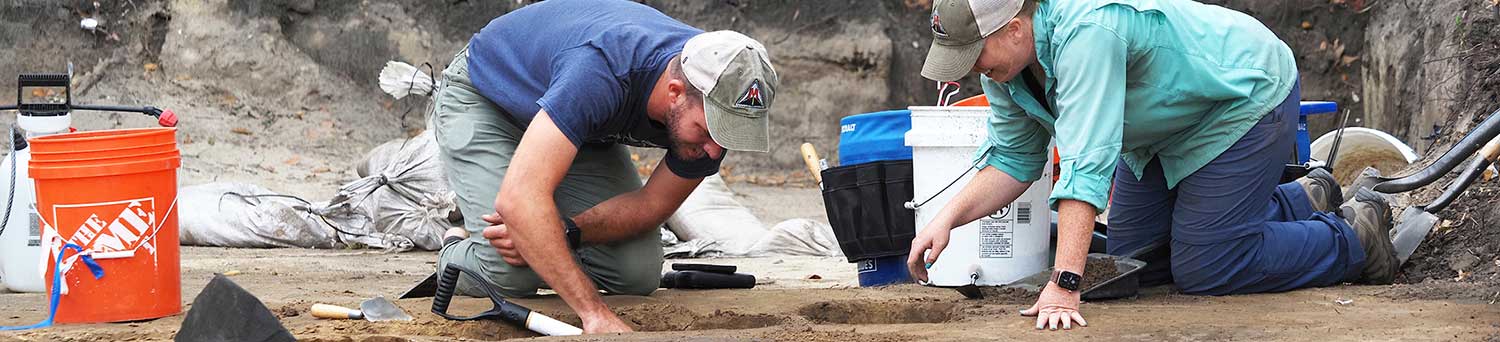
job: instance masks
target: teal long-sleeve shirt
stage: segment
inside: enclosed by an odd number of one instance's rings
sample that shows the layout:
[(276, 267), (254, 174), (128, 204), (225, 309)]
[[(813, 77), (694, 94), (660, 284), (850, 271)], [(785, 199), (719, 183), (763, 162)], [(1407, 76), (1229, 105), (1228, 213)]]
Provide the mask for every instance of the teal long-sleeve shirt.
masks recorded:
[(1037, 58), (1046, 76), (1041, 82), (1047, 107), (1037, 101), (1021, 75), (1003, 83), (984, 77), (981, 81), (992, 110), (987, 141), (975, 157), (1024, 183), (1038, 179), (1049, 155), (1045, 148), (1054, 137), (1060, 154), (1058, 182), (1052, 190), (1051, 207), (1064, 198), (1088, 202), (1101, 211), (1105, 206), (1117, 161), (1125, 161), (1138, 180), (1150, 158), (1160, 158), (1169, 189), (1220, 155), (1287, 96), (1298, 79), (1292, 50), (1255, 18), (1226, 8), (1189, 1), (1157, 0), (1053, 0), (1041, 2), (1033, 18)]

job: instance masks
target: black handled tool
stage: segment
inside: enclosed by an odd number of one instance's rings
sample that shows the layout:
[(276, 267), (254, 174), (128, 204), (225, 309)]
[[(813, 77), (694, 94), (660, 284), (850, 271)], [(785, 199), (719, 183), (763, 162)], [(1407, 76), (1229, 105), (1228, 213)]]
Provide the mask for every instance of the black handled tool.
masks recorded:
[[(434, 296), (432, 308), (433, 313), (450, 320), (467, 321), (486, 319), (491, 320), (500, 320), (547, 336), (582, 335), (581, 329), (506, 300), (499, 295), (499, 291), (481, 275), (461, 266), (449, 264), (440, 274)], [(468, 275), (471, 281), (477, 282), (493, 302), (494, 308), (476, 315), (465, 317), (451, 315), (447, 312), (457, 288), (460, 275)]]

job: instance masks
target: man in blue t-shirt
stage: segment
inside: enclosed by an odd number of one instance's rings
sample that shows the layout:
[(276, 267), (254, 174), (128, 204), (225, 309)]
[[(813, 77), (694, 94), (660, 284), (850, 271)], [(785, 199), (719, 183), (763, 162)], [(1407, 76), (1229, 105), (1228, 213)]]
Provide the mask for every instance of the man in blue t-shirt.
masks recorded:
[[(580, 315), (586, 333), (630, 331), (602, 302), (599, 290), (618, 294), (647, 295), (659, 287), (663, 259), (659, 227), (704, 178), (717, 172), (726, 150), (769, 151), (768, 113), (779, 81), (763, 45), (745, 35), (729, 31), (703, 32), (643, 5), (627, 1), (553, 0), (527, 6), (490, 21), (448, 65), (435, 96), (433, 121), (447, 175), (466, 221), (464, 230), (450, 230), (440, 255), (439, 270), (451, 262), (488, 275), (489, 280), (507, 297), (533, 296), (544, 285), (554, 290)], [(643, 186), (625, 145), (662, 148), (669, 151)], [(478, 284), (460, 280), (458, 293), (484, 296)]]

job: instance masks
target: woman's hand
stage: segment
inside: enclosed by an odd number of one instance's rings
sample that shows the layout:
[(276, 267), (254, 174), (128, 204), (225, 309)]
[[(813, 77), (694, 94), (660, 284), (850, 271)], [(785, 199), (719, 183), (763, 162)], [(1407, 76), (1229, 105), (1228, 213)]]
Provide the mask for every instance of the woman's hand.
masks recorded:
[[(940, 224), (937, 219), (932, 222), (914, 237), (909, 257), (907, 262), (910, 274), (914, 278), (924, 282), (928, 281), (927, 269), (934, 263), (948, 244), (952, 227), (948, 224)], [(923, 254), (931, 249), (929, 253)]]
[(1058, 287), (1056, 283), (1049, 282), (1042, 292), (1037, 302), (1032, 307), (1020, 312), (1024, 316), (1036, 316), (1036, 329), (1048, 328), (1052, 330), (1057, 330), (1060, 324), (1063, 329), (1071, 329), (1074, 321), (1080, 326), (1087, 326), (1086, 322), (1079, 312), (1080, 292), (1076, 291), (1069, 291)]

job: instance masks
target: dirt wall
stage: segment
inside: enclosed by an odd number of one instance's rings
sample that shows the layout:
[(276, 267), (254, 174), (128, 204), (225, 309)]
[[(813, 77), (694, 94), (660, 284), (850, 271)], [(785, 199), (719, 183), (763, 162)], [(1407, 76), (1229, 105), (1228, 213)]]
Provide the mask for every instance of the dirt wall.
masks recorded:
[[(0, 42), (17, 48), (0, 51), (0, 59), (14, 61), (0, 65), (0, 89), (11, 89), (16, 71), (60, 71), (65, 60), (77, 63), (80, 82), (89, 84), (80, 98), (93, 102), (155, 104), (182, 108), (187, 145), (202, 143), (195, 152), (202, 170), (189, 172), (189, 181), (240, 179), (333, 184), (364, 149), (422, 128), (422, 99), (392, 100), (375, 88), (374, 77), (386, 60), (400, 60), (441, 69), (470, 36), (490, 20), (531, 1), (313, 0), (105, 0), (92, 4), (35, 0), (0, 3)], [(836, 160), (837, 119), (853, 114), (935, 102), (936, 85), (918, 75), (930, 38), (926, 24), (928, 0), (732, 1), (650, 0), (646, 3), (701, 29), (738, 29), (768, 44), (786, 84), (772, 123), (776, 141), (770, 154), (732, 153), (726, 165), (736, 174), (776, 173), (804, 177), (796, 145), (812, 141), (831, 160)], [(1488, 1), (1345, 0), (1302, 2), (1263, 0), (1212, 0), (1216, 3), (1249, 13), (1264, 22), (1297, 52), (1305, 99), (1335, 100), (1351, 112), (1351, 126), (1367, 126), (1389, 131), (1426, 150), (1433, 125), (1461, 125), (1486, 103), (1456, 100), (1480, 78), (1456, 56), (1485, 54), (1464, 45), (1457, 32), (1482, 25), (1496, 10)], [(80, 123), (85, 128), (137, 126), (142, 123), (111, 115), (105, 120)], [(216, 158), (222, 142), (249, 149), (252, 158)], [(102, 18), (107, 33), (78, 30), (78, 19), (87, 16)], [(1311, 127), (1315, 135), (1333, 127), (1338, 115), (1314, 117)], [(979, 94), (973, 79), (966, 81), (962, 95)], [(239, 173), (277, 173), (274, 177), (238, 177)], [(1463, 127), (1442, 127), (1451, 133)]]

